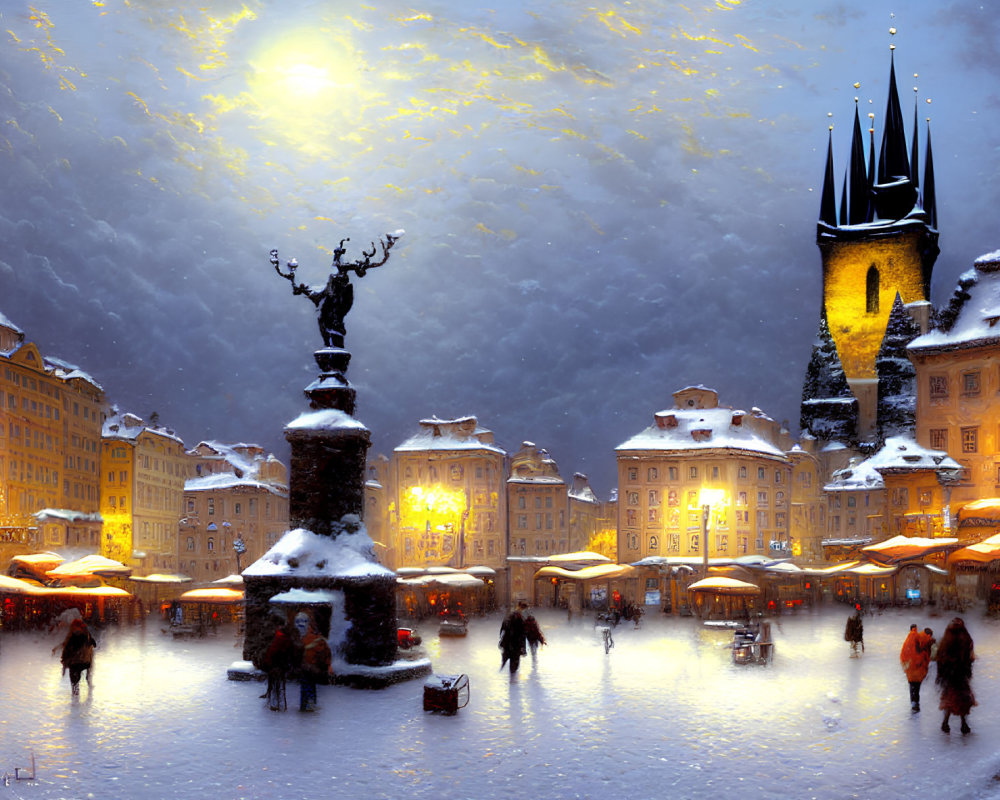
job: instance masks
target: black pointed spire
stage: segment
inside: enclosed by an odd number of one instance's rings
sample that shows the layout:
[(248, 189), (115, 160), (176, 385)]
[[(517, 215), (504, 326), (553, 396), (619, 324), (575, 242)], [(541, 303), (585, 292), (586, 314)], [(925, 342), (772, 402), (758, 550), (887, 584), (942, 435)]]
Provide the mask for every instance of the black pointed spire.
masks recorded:
[(927, 215), (928, 224), (932, 229), (937, 229), (936, 201), (932, 152), (930, 128), (928, 120), (927, 135), (927, 140), (924, 173), (924, 186), (922, 194), (922, 205)]
[(910, 171), (906, 148), (905, 133), (898, 95), (894, 70), (894, 60), (891, 55), (890, 66), (889, 94), (878, 168), (878, 184), (889, 183), (900, 177), (909, 177)]
[(874, 188), (876, 172), (875, 167), (874, 123), (870, 121), (869, 136), (869, 152), (867, 180), (868, 199), (867, 206), (867, 211), (865, 217), (865, 222), (872, 222), (875, 218), (875, 205)]
[(832, 143), (832, 126), (831, 126), (828, 143), (828, 150), (826, 167), (821, 199), (820, 221), (832, 227), (837, 227), (836, 205), (833, 164)]
[(913, 139), (911, 145), (910, 168), (911, 166), (910, 178), (915, 188), (919, 189), (919, 160), (918, 155), (919, 151), (918, 142), (918, 109), (917, 94), (915, 89), (914, 94)]
[(849, 224), (848, 208), (849, 206), (848, 190), (847, 171), (845, 171), (841, 194), (841, 200), (839, 216), (839, 224), (842, 226)]
[[(852, 142), (850, 166), (850, 199), (848, 216), (849, 224), (859, 224), (868, 221), (868, 210), (870, 197), (868, 176), (866, 171), (863, 138), (859, 118), (858, 108), (856, 103)], [(845, 195), (845, 203), (848, 201)]]

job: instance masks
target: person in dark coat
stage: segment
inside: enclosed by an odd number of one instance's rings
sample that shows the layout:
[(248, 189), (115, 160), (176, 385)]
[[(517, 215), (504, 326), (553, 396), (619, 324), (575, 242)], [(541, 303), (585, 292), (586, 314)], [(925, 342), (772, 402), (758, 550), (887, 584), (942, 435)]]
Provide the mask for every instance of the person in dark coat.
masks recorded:
[(501, 626), (499, 647), (502, 652), (501, 670), (509, 661), (509, 671), (512, 676), (517, 672), (521, 656), (526, 654), (526, 639), (525, 624), (522, 612), (528, 605), (522, 601), (505, 619)]
[(851, 657), (858, 657), (860, 644), (860, 651), (864, 652), (863, 629), (864, 629), (860, 607), (856, 607), (854, 614), (848, 619), (845, 629), (844, 639), (851, 644)]
[(62, 644), (61, 661), (63, 675), (69, 669), (71, 685), (71, 692), (74, 696), (79, 694), (79, 684), (83, 671), (87, 672), (88, 687), (92, 687), (92, 680), (91, 676), (93, 652), (97, 644), (92, 636), (86, 623), (80, 618), (72, 619), (69, 630)]
[(299, 662), (297, 634), (294, 628), (285, 623), (277, 628), (273, 638), (262, 658), (261, 665), (267, 676), (267, 689), (264, 696), (268, 699), (268, 704), (271, 710), (278, 710), (283, 707), (287, 709), (286, 684), (288, 673)]
[(939, 708), (945, 712), (941, 730), (950, 733), (949, 719), (952, 713), (961, 717), (961, 733), (968, 734), (971, 730), (966, 719), (971, 709), (977, 703), (971, 688), (972, 665), (975, 658), (972, 636), (968, 632), (962, 618), (955, 618), (947, 627), (938, 646), (936, 658), (937, 668), (936, 683), (940, 690), (940, 699)]
[(524, 617), (525, 635), (533, 660), (536, 656), (539, 645), (546, 645), (546, 640), (535, 617), (529, 613)]

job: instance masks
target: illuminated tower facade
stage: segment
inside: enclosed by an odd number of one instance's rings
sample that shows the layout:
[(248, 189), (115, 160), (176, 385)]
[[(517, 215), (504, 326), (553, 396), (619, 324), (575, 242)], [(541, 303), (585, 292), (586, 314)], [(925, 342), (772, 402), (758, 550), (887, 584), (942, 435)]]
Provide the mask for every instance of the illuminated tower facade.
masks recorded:
[[(933, 266), (939, 251), (932, 154), (928, 129), (922, 184), (919, 175), (917, 110), (915, 104), (912, 141), (908, 150), (894, 68), (891, 59), (888, 96), (881, 146), (876, 160), (874, 122), (870, 120), (867, 161), (863, 134), (856, 105), (850, 160), (843, 179), (839, 209), (836, 198), (831, 127), (817, 236), (823, 267), (823, 313), (846, 379), (858, 403), (858, 435), (861, 441), (870, 440), (875, 433), (878, 395), (876, 361), (896, 294), (924, 331), (930, 319), (929, 288)], [(806, 413), (805, 401), (822, 399), (803, 397), (803, 428), (821, 437)]]

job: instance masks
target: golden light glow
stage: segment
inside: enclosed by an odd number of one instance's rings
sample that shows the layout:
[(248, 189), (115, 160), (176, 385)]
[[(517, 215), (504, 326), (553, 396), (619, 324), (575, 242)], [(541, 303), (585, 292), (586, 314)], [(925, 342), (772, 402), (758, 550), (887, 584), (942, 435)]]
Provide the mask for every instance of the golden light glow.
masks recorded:
[(251, 61), (252, 72), (247, 81), (248, 95), (242, 99), (254, 108), (255, 112), (277, 123), (281, 133), (292, 139), (295, 145), (308, 151), (325, 149), (328, 145), (327, 137), (339, 138), (350, 128), (357, 128), (362, 108), (375, 97), (374, 93), (364, 91), (360, 80), (361, 70), (360, 57), (343, 34), (302, 32), (289, 34), (279, 39)]
[(464, 492), (439, 486), (424, 487), (416, 486), (409, 488), (403, 495), (400, 508), (400, 524), (402, 528), (423, 529), (429, 526), (431, 530), (446, 530), (450, 528), (457, 528), (466, 507), (466, 500)]
[(722, 489), (702, 487), (699, 494), (699, 504), (703, 506), (707, 505), (715, 507), (728, 505), (728, 496), (726, 491)]

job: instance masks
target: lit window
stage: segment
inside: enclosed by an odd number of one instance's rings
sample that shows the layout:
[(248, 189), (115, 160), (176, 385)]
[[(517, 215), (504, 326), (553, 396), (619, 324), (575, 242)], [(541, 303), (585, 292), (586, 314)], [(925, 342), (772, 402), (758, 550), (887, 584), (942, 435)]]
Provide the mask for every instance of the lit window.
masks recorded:
[(931, 429), (929, 432), (930, 444), (931, 448), (942, 451), (947, 451), (948, 432), (947, 429)]
[(978, 427), (967, 427), (961, 429), (962, 453), (974, 453), (978, 452)]

